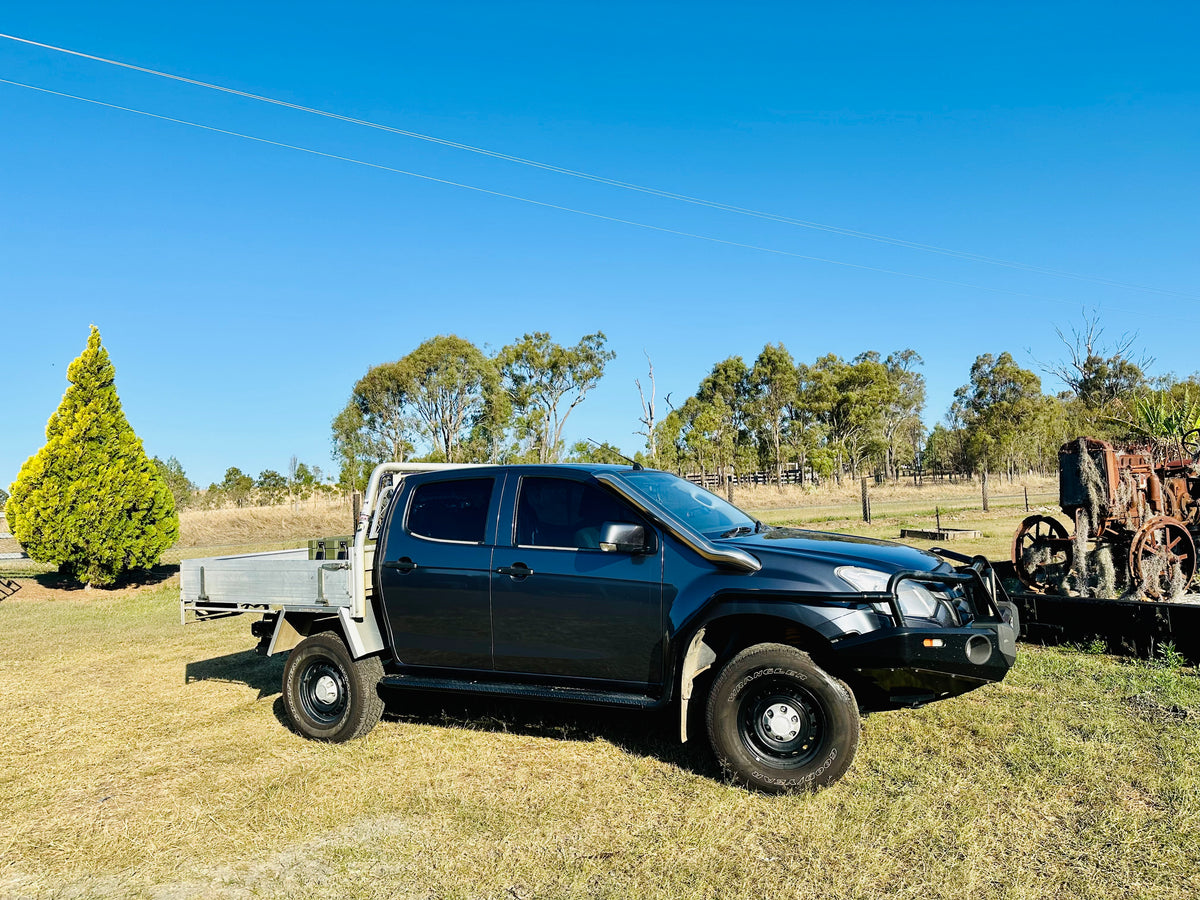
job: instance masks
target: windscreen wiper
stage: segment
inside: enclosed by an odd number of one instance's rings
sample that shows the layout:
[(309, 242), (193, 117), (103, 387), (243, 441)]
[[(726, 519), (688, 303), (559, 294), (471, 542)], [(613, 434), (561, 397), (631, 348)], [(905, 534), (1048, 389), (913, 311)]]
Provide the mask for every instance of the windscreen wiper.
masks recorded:
[(719, 538), (725, 538), (744, 534), (757, 533), (757, 524), (753, 526), (749, 525), (743, 525), (737, 526), (721, 534)]

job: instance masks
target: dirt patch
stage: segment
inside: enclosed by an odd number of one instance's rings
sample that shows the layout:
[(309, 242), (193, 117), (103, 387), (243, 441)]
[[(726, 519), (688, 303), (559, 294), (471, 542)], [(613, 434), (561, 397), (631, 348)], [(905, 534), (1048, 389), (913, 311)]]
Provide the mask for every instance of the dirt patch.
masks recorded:
[(1176, 722), (1196, 718), (1196, 711), (1174, 704), (1168, 706), (1160, 703), (1151, 694), (1138, 694), (1126, 698), (1125, 702), (1131, 711), (1140, 717), (1155, 722)]
[(5, 604), (18, 602), (92, 599), (114, 600), (132, 596), (148, 590), (156, 589), (165, 584), (178, 586), (179, 566), (158, 566), (152, 570), (130, 579), (117, 586), (109, 588), (87, 587), (72, 579), (53, 573), (25, 576), (6, 576), (21, 587), (18, 591), (4, 600)]

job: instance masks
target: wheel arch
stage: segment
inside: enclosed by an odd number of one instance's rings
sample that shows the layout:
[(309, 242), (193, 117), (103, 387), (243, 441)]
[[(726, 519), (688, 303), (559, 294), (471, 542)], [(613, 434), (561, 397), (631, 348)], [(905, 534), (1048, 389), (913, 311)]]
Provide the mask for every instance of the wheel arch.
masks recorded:
[(806, 651), (818, 662), (825, 657), (830, 642), (813, 627), (755, 602), (747, 606), (740, 606), (734, 598), (724, 598), (722, 603), (700, 621), (692, 624), (685, 636), (677, 645), (684, 649), (679, 662), (678, 685), (680, 704), (680, 743), (688, 742), (692, 730), (689, 725), (689, 706), (698, 684), (715, 676), (717, 670), (744, 649), (759, 643), (781, 643)]
[(336, 612), (280, 611), (267, 651), (268, 656), (281, 652), (287, 652), (295, 648), (307, 637), (325, 631), (333, 631), (341, 637), (352, 657), (357, 659), (376, 654), (384, 650), (384, 642), (374, 617), (369, 616), (362, 620), (355, 619), (347, 607), (338, 607)]

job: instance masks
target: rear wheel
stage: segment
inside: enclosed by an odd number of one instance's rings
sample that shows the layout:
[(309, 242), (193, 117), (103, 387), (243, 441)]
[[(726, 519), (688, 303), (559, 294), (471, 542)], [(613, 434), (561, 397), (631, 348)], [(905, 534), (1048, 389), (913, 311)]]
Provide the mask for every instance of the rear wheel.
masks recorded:
[(1195, 574), (1197, 566), (1197, 553), (1195, 545), (1186, 527), (1178, 520), (1166, 517), (1157, 517), (1149, 520), (1135, 534), (1130, 548), (1129, 565), (1133, 581), (1149, 599), (1164, 597), (1172, 598), (1183, 593)]
[(383, 674), (382, 660), (376, 656), (354, 660), (340, 637), (332, 632), (321, 632), (307, 638), (294, 648), (288, 656), (283, 675), (283, 699), (286, 712), (298, 732), (308, 738), (333, 742), (347, 741), (365, 735), (381, 719), (384, 704), (378, 693), (378, 686)]
[(726, 771), (739, 783), (767, 792), (810, 791), (835, 783), (847, 771), (856, 750), (861, 730), (857, 706), (848, 687), (816, 665), (807, 654), (789, 645), (766, 643), (747, 648), (727, 663), (715, 680), (707, 704), (708, 735), (714, 751)]

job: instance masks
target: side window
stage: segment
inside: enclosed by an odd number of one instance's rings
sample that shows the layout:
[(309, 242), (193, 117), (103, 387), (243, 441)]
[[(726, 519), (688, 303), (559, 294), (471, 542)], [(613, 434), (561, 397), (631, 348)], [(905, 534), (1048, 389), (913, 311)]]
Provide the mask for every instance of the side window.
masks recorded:
[(552, 477), (528, 477), (522, 479), (517, 509), (516, 540), (518, 545), (580, 549), (598, 549), (601, 526), (606, 522), (641, 522), (640, 517), (613, 496), (596, 485)]
[(485, 537), (487, 513), (493, 490), (493, 478), (460, 479), (422, 484), (414, 490), (409, 506), (406, 522), (407, 530), (414, 535), (440, 540), (475, 543), (482, 543)]

